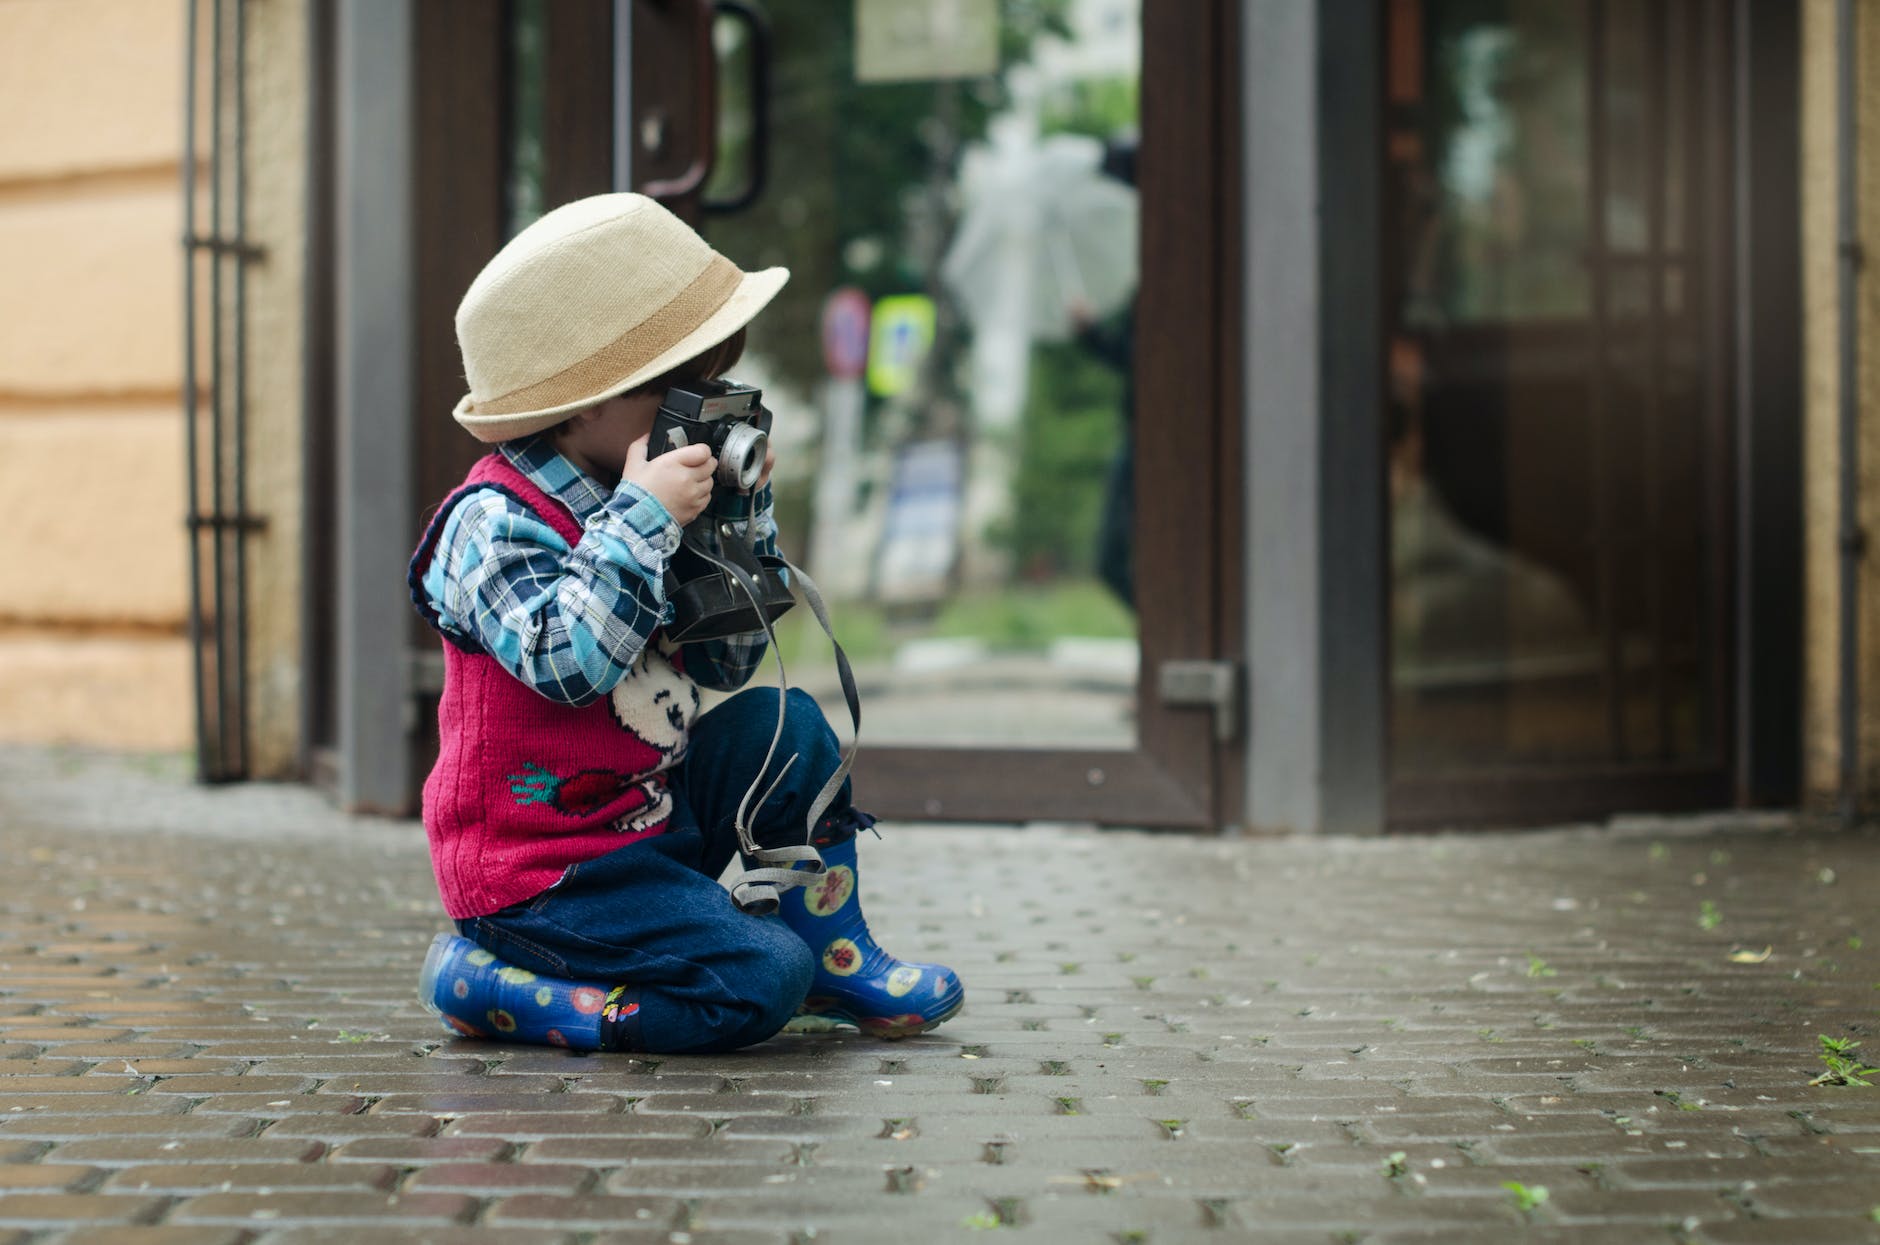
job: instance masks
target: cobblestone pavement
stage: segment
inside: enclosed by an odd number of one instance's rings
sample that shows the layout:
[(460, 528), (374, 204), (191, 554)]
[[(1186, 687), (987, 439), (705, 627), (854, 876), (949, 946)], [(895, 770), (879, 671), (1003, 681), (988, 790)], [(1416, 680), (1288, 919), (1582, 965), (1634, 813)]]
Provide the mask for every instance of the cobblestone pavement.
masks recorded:
[(441, 923), (419, 832), (410, 823), (347, 821), (298, 788), (192, 789), (158, 766), (12, 750), (0, 763), (0, 1245), (47, 1242), (774, 1242), (992, 1238), (1077, 1242), (1848, 1242), (1880, 1239), (1880, 1087), (1822, 1084), (1819, 1035), (1861, 1041), (1880, 1056), (1880, 836), (1809, 831), (1781, 819), (1635, 823), (1614, 829), (1380, 840), (1225, 841), (1066, 829), (896, 828), (865, 850), (864, 899), (890, 947), (955, 964), (969, 982), (968, 1010), (932, 1035), (893, 1045), (849, 1035), (790, 1035), (731, 1057), (592, 1056), (448, 1038), (412, 999), (421, 952)]

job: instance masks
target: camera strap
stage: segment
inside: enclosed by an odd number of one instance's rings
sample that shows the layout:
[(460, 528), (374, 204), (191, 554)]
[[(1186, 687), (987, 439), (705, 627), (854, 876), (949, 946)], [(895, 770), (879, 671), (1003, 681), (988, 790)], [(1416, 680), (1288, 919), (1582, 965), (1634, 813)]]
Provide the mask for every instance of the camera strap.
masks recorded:
[(772, 625), (759, 604), (761, 587), (748, 571), (714, 552), (687, 527), (682, 542), (687, 549), (724, 573), (750, 598), (778, 667), (778, 721), (757, 776), (740, 801), (734, 824), (741, 852), (760, 866), (735, 874), (728, 868), (725, 880), (734, 902), (745, 912), (764, 915), (777, 909), (779, 890), (803, 885), (824, 871), (821, 857), (812, 844), (815, 827), (836, 796), (850, 771), (859, 739), (860, 719), (859, 694), (850, 662), (836, 637), (825, 600), (811, 577), (787, 559), (781, 559), (832, 645), (840, 682), (851, 719), (852, 735), (838, 766), (812, 801), (806, 819), (804, 844), (766, 849), (756, 844), (749, 825), (799, 758), (795, 755), (786, 761), (771, 784), (759, 794), (758, 787), (773, 761), (782, 736), (787, 708), (787, 671)]

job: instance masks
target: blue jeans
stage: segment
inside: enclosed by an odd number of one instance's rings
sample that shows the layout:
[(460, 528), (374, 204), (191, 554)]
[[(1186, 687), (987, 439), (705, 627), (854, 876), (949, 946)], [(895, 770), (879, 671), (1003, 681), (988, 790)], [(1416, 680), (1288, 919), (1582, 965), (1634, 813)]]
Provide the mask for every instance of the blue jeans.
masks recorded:
[[(775, 690), (750, 688), (705, 714), (694, 724), (689, 754), (670, 774), (674, 805), (671, 831), (572, 866), (552, 888), (492, 915), (458, 921), (460, 932), (507, 962), (544, 975), (626, 987), (640, 1011), (623, 1035), (629, 1048), (657, 1052), (704, 1053), (730, 1050), (766, 1040), (793, 1017), (808, 991), (817, 962), (807, 945), (776, 916), (756, 917), (740, 911), (716, 880), (737, 851), (734, 816), (776, 729), (778, 700)], [(766, 787), (794, 753), (798, 758), (768, 803), (753, 818), (752, 833), (762, 847), (804, 843), (809, 805), (839, 763), (839, 742), (813, 698), (792, 688), (775, 761), (763, 778)], [(825, 819), (838, 839), (852, 833), (846, 782)]]

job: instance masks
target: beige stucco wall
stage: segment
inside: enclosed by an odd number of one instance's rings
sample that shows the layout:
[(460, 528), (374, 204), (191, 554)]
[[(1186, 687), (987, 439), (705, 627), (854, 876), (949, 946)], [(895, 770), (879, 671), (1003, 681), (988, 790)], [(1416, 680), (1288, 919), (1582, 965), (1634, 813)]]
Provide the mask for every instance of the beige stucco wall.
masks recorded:
[[(1804, 711), (1805, 778), (1810, 802), (1824, 806), (1836, 798), (1839, 781), (1840, 650), (1838, 257), (1835, 2), (1831, 0), (1804, 0), (1802, 157), (1803, 273), (1805, 370), (1806, 641)], [(1880, 538), (1880, 270), (1873, 265), (1880, 256), (1880, 0), (1859, 0), (1859, 230), (1870, 260), (1858, 286), (1861, 498), (1860, 523), (1871, 538)], [(1860, 579), (1860, 767), (1864, 801), (1869, 808), (1880, 805), (1880, 544), (1864, 561)]]
[(0, 483), (14, 516), (13, 565), (0, 611), (0, 739), (183, 750), (192, 744), (185, 620), (184, 480), (179, 395), (181, 6), (134, 0), (0, 0), (0, 193), (0, 272), (7, 294), (0, 343)]
[[(195, 744), (186, 625), (188, 578), (182, 389), (182, 157), (184, 5), (153, 0), (0, 0), (0, 213), (0, 273), (8, 296), (0, 338), (0, 487), (12, 503), (15, 563), (0, 610), (0, 740), (186, 751)], [(266, 528), (250, 543), (249, 627), (253, 761), (259, 776), (292, 776), (297, 763), (300, 692), (300, 413), (306, 127), (306, 0), (248, 0), (248, 233), (266, 254), (248, 269), (248, 493)], [(205, 103), (210, 69), (203, 65), (199, 85)]]

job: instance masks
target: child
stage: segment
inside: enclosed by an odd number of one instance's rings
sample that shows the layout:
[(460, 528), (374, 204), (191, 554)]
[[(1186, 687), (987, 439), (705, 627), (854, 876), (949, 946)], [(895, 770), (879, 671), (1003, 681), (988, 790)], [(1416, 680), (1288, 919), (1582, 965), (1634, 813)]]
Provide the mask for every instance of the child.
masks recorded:
[[(785, 889), (777, 915), (748, 915), (716, 880), (739, 852), (734, 820), (779, 725), (775, 690), (746, 690), (701, 717), (699, 687), (736, 690), (764, 657), (764, 634), (676, 645), (665, 640), (664, 572), (687, 524), (707, 506), (716, 464), (703, 444), (647, 458), (647, 434), (669, 384), (719, 377), (740, 358), (746, 325), (788, 280), (783, 268), (744, 274), (655, 201), (614, 193), (563, 205), (522, 231), (478, 274), (455, 319), (470, 391), (453, 414), (477, 439), (497, 445), (439, 507), (412, 561), (409, 580), (417, 608), (445, 642), (439, 758), (424, 788), (424, 817), (443, 903), (463, 937), (437, 936), (423, 969), (420, 998), (458, 1031), (599, 1050), (714, 1053), (764, 1041), (801, 1012), (812, 1027), (842, 1021), (888, 1038), (926, 1031), (960, 1010), (964, 991), (951, 969), (894, 960), (870, 936), (855, 893), (855, 835), (874, 821), (851, 805), (846, 781), (811, 832), (811, 804), (841, 762), (836, 737), (811, 697), (791, 691), (780, 744), (758, 790), (783, 777), (751, 822), (751, 836), (765, 850), (814, 843), (828, 871), (799, 873), (807, 889)], [(768, 460), (754, 502), (761, 548), (774, 553)]]

